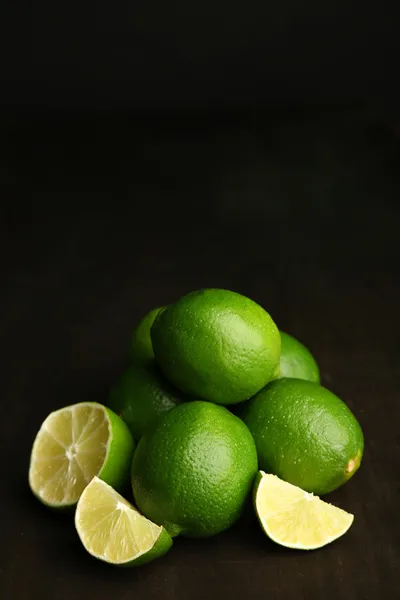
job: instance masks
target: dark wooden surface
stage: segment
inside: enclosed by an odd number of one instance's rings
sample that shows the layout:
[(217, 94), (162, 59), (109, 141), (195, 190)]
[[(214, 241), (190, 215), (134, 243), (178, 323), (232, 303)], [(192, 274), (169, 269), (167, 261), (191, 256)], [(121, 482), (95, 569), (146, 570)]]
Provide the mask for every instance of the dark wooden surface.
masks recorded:
[[(0, 158), (3, 211), (1, 226), (1, 392), (0, 597), (4, 600), (136, 599), (195, 600), (204, 598), (389, 599), (399, 598), (399, 420), (400, 414), (399, 143), (384, 127), (351, 114), (312, 119), (287, 117), (272, 124), (262, 120), (194, 121), (160, 127), (120, 121), (23, 123), (3, 129)], [(177, 539), (168, 556), (134, 571), (112, 569), (95, 561), (82, 550), (70, 517), (46, 511), (30, 494), (27, 484), (29, 454), (34, 435), (50, 410), (82, 400), (105, 400), (108, 388), (123, 367), (131, 330), (149, 308), (170, 302), (187, 291), (207, 286), (227, 287), (250, 296), (269, 310), (281, 328), (299, 337), (313, 351), (320, 365), (324, 383), (348, 403), (364, 428), (366, 447), (361, 469), (348, 484), (328, 497), (331, 502), (355, 514), (355, 522), (348, 535), (324, 549), (308, 553), (282, 549), (265, 539), (250, 511), (229, 531), (208, 540)]]

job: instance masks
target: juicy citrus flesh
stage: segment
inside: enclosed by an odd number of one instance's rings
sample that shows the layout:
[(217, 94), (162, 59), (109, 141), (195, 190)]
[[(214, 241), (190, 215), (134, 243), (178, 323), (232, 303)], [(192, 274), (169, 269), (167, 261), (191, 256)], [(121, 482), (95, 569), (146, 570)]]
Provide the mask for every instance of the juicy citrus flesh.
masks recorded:
[(295, 338), (288, 334), (280, 331), (281, 341), (281, 351), (279, 367), (279, 372), (275, 377), (282, 378), (286, 377), (303, 379), (315, 382), (320, 384), (320, 375), (318, 366), (314, 358), (308, 349), (300, 342)]
[(97, 558), (113, 564), (124, 564), (135, 560), (147, 553), (154, 547), (162, 532), (162, 528), (153, 523), (144, 517), (126, 500), (110, 486), (95, 476), (82, 494), (78, 503), (75, 518), (75, 523), (78, 534), (86, 550), (92, 555)]
[(270, 316), (261, 306), (241, 294), (221, 289), (205, 289), (187, 294), (158, 315), (151, 330), (151, 335), (156, 359), (167, 378), (177, 387), (191, 396), (223, 405), (238, 403), (253, 396), (271, 380), (279, 362), (280, 348), (280, 337), (278, 329)]
[(48, 416), (43, 423), (37, 435), (33, 446), (29, 474), (29, 482), (32, 490), (44, 503), (55, 506), (64, 506), (76, 503), (84, 489), (94, 476), (98, 474), (105, 461), (110, 433), (110, 425), (104, 408), (94, 403), (82, 403), (55, 411)]
[(269, 473), (273, 473), (282, 479), (307, 491), (320, 495), (328, 493), (344, 484), (358, 469), (362, 459), (364, 443), (362, 430), (357, 420), (345, 403), (327, 389), (315, 383), (299, 379), (283, 378), (272, 382), (244, 406), (241, 416), (253, 435), (257, 448), (260, 468)]
[(164, 414), (140, 440), (132, 462), (132, 485), (135, 503), (144, 515), (165, 528), (172, 535), (180, 534), (191, 537), (207, 537), (227, 529), (240, 515), (258, 469), (256, 448), (251, 435), (244, 423), (225, 408), (205, 401), (192, 401), (181, 405)]
[(259, 480), (256, 484), (255, 497), (255, 506), (258, 518), (265, 532), (272, 540), (281, 545), (291, 548), (308, 550), (320, 548), (342, 536), (350, 527), (354, 519), (353, 515), (322, 500), (318, 497), (280, 479), (274, 475), (265, 473), (261, 471)]

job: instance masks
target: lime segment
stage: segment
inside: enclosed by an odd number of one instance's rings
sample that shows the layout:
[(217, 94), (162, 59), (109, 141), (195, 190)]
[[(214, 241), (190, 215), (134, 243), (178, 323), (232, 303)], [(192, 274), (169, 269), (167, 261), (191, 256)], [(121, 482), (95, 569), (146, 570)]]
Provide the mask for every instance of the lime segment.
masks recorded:
[(283, 481), (274, 475), (260, 471), (255, 482), (254, 495), (255, 509), (260, 522), (267, 536), (280, 545), (290, 548), (309, 550), (319, 548), (326, 545), (340, 537), (349, 529), (354, 519), (353, 515), (348, 513), (343, 510), (323, 501), (318, 497), (304, 491), (298, 487)]
[(95, 476), (82, 494), (78, 503), (75, 518), (75, 523), (78, 534), (86, 550), (93, 556), (108, 563), (116, 565), (136, 566), (155, 559), (168, 551), (172, 544), (172, 540), (163, 527), (158, 526), (144, 517), (128, 502), (110, 486)]

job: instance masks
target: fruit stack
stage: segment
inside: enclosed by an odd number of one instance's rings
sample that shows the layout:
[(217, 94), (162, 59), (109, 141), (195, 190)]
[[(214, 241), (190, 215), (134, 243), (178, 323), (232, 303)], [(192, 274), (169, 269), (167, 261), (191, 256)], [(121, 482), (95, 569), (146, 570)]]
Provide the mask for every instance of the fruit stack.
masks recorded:
[(176, 536), (204, 537), (215, 535), (231, 526), (239, 518), (249, 494), (253, 493), (255, 511), (266, 536), (285, 547), (310, 550), (321, 547), (343, 535), (351, 526), (354, 516), (318, 498), (344, 484), (359, 468), (363, 452), (363, 435), (357, 420), (345, 403), (321, 385), (318, 366), (310, 352), (292, 336), (279, 331), (269, 314), (251, 299), (227, 290), (207, 289), (190, 293), (169, 306), (156, 309), (147, 314), (134, 332), (130, 350), (130, 366), (111, 390), (107, 407), (94, 402), (83, 402), (52, 412), (44, 421), (33, 444), (29, 474), (30, 488), (42, 503), (54, 508), (75, 510), (75, 526), (83, 545), (94, 557), (116, 565), (140, 565), (166, 553)]

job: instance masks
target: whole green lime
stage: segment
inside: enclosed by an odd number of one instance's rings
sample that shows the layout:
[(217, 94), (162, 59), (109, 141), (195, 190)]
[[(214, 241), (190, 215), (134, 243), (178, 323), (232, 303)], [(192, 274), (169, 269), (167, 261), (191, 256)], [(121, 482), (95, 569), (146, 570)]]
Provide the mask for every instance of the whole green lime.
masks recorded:
[(194, 401), (180, 405), (164, 415), (145, 434), (140, 440), (132, 462), (132, 486), (136, 505), (145, 516), (156, 523), (164, 526), (171, 535), (180, 534), (195, 537), (204, 537), (213, 535), (228, 528), (240, 515), (257, 470), (257, 454), (253, 438), (244, 423), (225, 408), (208, 402)]
[(274, 381), (247, 403), (241, 416), (253, 435), (257, 447), (260, 469), (276, 475), (282, 479), (307, 491), (320, 495), (328, 493), (344, 484), (359, 468), (363, 453), (363, 435), (360, 425), (346, 404), (331, 392), (315, 383), (303, 380), (285, 378)]
[(157, 316), (165, 307), (159, 307), (152, 310), (144, 316), (135, 330), (132, 336), (130, 352), (130, 358), (136, 360), (143, 360), (154, 359), (154, 354), (151, 339), (150, 330)]
[(167, 378), (182, 391), (195, 397), (225, 405), (237, 403), (249, 398), (256, 393), (270, 381), (279, 362), (280, 348), (280, 336), (277, 327), (267, 312), (260, 306), (245, 296), (230, 291), (218, 289), (206, 289), (188, 294), (159, 314), (152, 327), (151, 334), (156, 359)]
[(320, 375), (318, 366), (314, 358), (308, 349), (296, 339), (288, 334), (281, 331), (281, 349), (279, 369), (279, 373), (276, 374), (276, 378), (297, 378), (312, 381), (316, 383), (320, 383)]
[(154, 360), (139, 361), (130, 366), (122, 375), (112, 388), (109, 396), (108, 405), (115, 412), (125, 421), (135, 439), (138, 440), (160, 415), (173, 408), (183, 400), (183, 394), (172, 387), (162, 374)]

